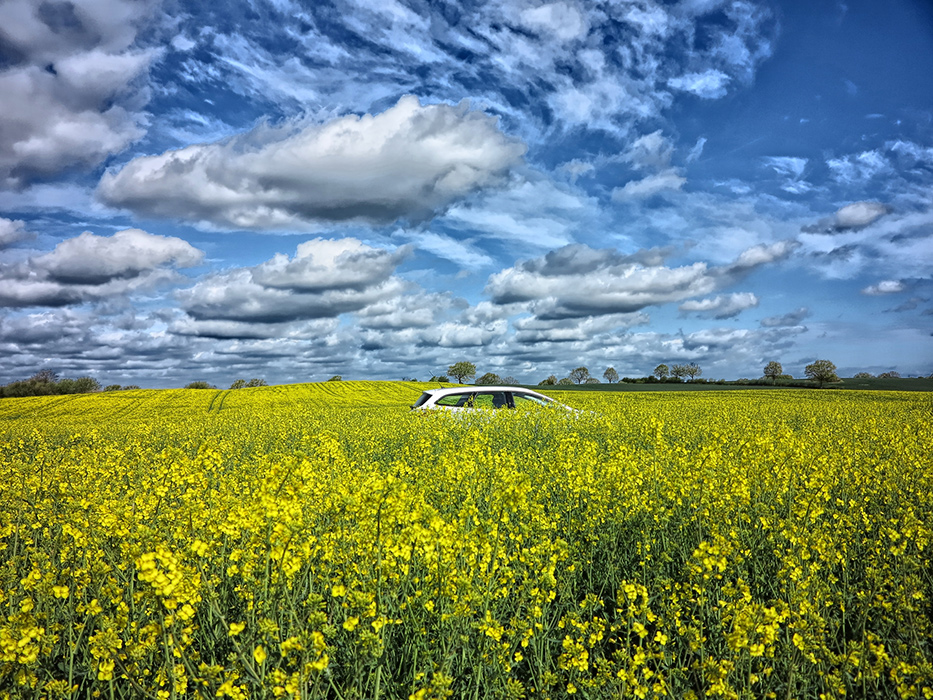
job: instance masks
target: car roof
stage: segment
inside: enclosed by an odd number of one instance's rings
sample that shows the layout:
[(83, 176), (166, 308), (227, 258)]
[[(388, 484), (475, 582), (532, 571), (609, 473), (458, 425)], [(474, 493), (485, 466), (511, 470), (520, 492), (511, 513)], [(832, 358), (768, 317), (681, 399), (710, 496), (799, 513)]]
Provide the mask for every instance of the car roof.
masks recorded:
[(474, 392), (493, 392), (506, 391), (522, 393), (526, 393), (538, 396), (544, 396), (530, 389), (512, 386), (488, 385), (463, 385), (463, 386), (433, 389), (425, 390), (425, 392), (433, 396), (442, 396), (450, 394), (464, 393), (465, 391)]

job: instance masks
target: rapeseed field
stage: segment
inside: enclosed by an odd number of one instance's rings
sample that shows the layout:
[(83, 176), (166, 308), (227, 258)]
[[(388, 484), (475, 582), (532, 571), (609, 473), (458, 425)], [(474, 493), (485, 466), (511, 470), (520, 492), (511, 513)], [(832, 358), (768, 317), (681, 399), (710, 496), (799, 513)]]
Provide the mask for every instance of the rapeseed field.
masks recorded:
[(810, 391), (552, 394), (582, 411), (576, 414), (552, 410), (480, 412), (470, 416), (420, 415), (406, 409), (424, 387), (416, 383), (335, 383), (235, 390), (141, 391), (0, 401), (0, 698), (568, 698), (933, 698), (933, 400), (929, 394)]

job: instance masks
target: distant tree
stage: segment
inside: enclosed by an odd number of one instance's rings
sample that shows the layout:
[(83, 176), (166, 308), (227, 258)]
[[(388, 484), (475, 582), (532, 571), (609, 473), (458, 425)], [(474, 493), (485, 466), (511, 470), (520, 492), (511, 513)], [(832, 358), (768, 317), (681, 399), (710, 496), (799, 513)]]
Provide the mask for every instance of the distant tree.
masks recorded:
[(665, 364), (659, 364), (654, 370), (652, 374), (660, 380), (666, 379), (670, 374), (670, 368)]
[(264, 386), (267, 386), (267, 382), (263, 379), (259, 378), (252, 378), (245, 384), (245, 388), (252, 388)]
[(503, 384), (502, 380), (500, 376), (494, 373), (489, 372), (476, 379), (475, 384), (480, 385), (494, 385)]
[(879, 373), (878, 378), (882, 379), (886, 379), (901, 378), (900, 372), (895, 371), (887, 371), (889, 372)]
[(853, 378), (860, 379), (869, 379), (874, 378), (873, 375), (867, 372), (860, 372), (855, 374)]
[(458, 383), (463, 383), (463, 380), (470, 377), (475, 377), (476, 373), (476, 368), (474, 364), (466, 361), (460, 361), (448, 367), (447, 373), (456, 379)]
[(564, 377), (557, 381), (557, 385), (572, 385), (575, 383), (568, 377)]
[(74, 380), (74, 393), (91, 393), (98, 392), (102, 389), (100, 382), (96, 379), (88, 376), (84, 376)]
[(105, 392), (117, 391), (121, 390), (121, 384), (111, 384), (113, 385), (108, 385), (102, 389)]
[(29, 381), (41, 383), (52, 384), (58, 381), (59, 377), (58, 373), (50, 369), (43, 369), (33, 375), (29, 380)]
[(331, 382), (342, 381), (342, 376), (340, 375), (335, 375), (330, 378), (326, 381)]
[(41, 382), (37, 383), (37, 388), (41, 389), (44, 385), (50, 387), (47, 393), (56, 394), (71, 394), (76, 393), (75, 386), (76, 380), (69, 378), (61, 378), (57, 383), (46, 385)]
[(246, 385), (246, 379), (238, 379), (233, 382), (229, 388), (230, 390), (234, 390), (244, 388)]
[(403, 377), (402, 376), (401, 381), (406, 382), (418, 382), (417, 378), (413, 377)]
[(687, 374), (687, 366), (685, 365), (676, 364), (671, 367), (670, 372), (672, 376), (679, 379), (683, 379)]
[(432, 382), (448, 383), (451, 381), (447, 375), (439, 375), (437, 376), (432, 376), (429, 381)]
[(190, 383), (183, 388), (188, 389), (212, 389), (217, 388), (205, 381), (195, 381)]
[(770, 378), (773, 384), (778, 377), (783, 374), (783, 369), (781, 363), (776, 361), (769, 361), (765, 367), (763, 373), (766, 378)]
[(501, 383), (504, 385), (518, 385), (518, 380), (514, 377), (510, 375), (501, 378)]
[(122, 387), (122, 390), (126, 391), (127, 390), (139, 390), (141, 387), (138, 385), (127, 385)]
[(547, 378), (538, 383), (539, 386), (548, 386), (557, 385), (558, 381), (555, 375), (551, 375)]
[(597, 384), (601, 383), (599, 379), (595, 377), (590, 376), (585, 379), (583, 383), (588, 384)]
[(569, 374), (569, 378), (572, 382), (576, 384), (580, 384), (586, 381), (589, 376), (589, 372), (587, 368), (582, 366), (572, 370)]
[(613, 367), (608, 367), (605, 371), (603, 375), (604, 379), (610, 384), (619, 381), (619, 376), (617, 372)]
[(830, 360), (818, 360), (805, 367), (805, 374), (808, 378), (819, 382), (819, 386), (821, 389), (824, 383), (838, 382), (839, 378), (836, 374), (836, 366)]
[(684, 366), (684, 376), (690, 377), (690, 380), (694, 380), (702, 374), (702, 370), (697, 363), (693, 362), (688, 364)]

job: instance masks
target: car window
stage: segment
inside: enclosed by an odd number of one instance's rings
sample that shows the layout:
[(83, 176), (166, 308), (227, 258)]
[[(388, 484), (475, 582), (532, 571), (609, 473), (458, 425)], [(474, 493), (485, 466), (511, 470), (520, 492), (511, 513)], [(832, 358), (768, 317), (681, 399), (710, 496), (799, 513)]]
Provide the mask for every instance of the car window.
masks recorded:
[(413, 403), (412, 408), (416, 408), (424, 404), (431, 396), (431, 394), (427, 392), (423, 392), (414, 405)]
[(453, 407), (467, 406), (471, 404), (469, 401), (471, 397), (471, 393), (459, 393), (455, 394), (448, 394), (438, 399), (434, 405)]
[(531, 396), (519, 394), (513, 394), (513, 401), (516, 408), (520, 408), (524, 407), (526, 408), (547, 405), (548, 402), (539, 398)]
[(507, 407), (506, 392), (485, 392), (476, 394), (474, 400), (474, 406), (478, 408), (500, 408)]

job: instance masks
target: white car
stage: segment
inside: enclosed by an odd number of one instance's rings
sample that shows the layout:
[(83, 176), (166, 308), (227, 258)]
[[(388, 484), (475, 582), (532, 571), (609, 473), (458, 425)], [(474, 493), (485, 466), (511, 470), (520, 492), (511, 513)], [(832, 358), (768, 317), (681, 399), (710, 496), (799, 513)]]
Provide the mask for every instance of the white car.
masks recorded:
[(452, 411), (481, 408), (555, 407), (573, 411), (575, 410), (549, 397), (525, 388), (506, 386), (475, 386), (473, 387), (457, 387), (426, 390), (412, 406), (412, 410), (425, 410), (438, 409)]

